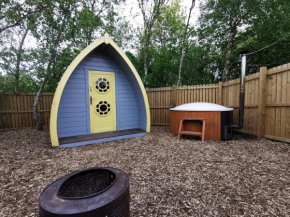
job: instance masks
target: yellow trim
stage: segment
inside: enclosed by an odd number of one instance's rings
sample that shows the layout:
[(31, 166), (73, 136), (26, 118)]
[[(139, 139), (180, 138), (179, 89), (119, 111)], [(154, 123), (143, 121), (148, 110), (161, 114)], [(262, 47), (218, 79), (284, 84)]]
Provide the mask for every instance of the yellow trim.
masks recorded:
[(151, 121), (150, 118), (150, 110), (149, 106), (148, 99), (145, 88), (141, 79), (137, 71), (129, 59), (125, 54), (115, 43), (111, 38), (109, 41), (109, 42), (121, 56), (125, 61), (128, 65), (133, 73), (141, 89), (144, 101), (146, 112), (147, 124), (146, 128), (146, 132), (150, 132)]
[(115, 49), (122, 57), (128, 65), (132, 71), (141, 89), (144, 101), (146, 112), (147, 121), (146, 132), (150, 132), (150, 112), (148, 100), (146, 92), (143, 84), (140, 77), (135, 68), (131, 62), (122, 50), (112, 41), (107, 33), (100, 39), (95, 41), (83, 50), (73, 61), (69, 66), (63, 75), (59, 83), (54, 96), (52, 105), (51, 109), (50, 120), (50, 133), (52, 146), (55, 147), (59, 146), (59, 142), (57, 132), (57, 117), (60, 100), (65, 86), (70, 76), (79, 63), (93, 50), (103, 43), (107, 44), (111, 44)]

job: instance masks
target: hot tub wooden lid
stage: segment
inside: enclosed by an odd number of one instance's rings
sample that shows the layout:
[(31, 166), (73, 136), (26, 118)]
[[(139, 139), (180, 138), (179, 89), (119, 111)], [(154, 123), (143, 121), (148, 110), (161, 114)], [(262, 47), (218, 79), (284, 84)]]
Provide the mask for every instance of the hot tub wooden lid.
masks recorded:
[(232, 111), (233, 109), (234, 108), (229, 108), (224, 106), (212, 103), (197, 102), (195, 103), (189, 103), (178, 106), (174, 108), (169, 109), (171, 110), (174, 111)]

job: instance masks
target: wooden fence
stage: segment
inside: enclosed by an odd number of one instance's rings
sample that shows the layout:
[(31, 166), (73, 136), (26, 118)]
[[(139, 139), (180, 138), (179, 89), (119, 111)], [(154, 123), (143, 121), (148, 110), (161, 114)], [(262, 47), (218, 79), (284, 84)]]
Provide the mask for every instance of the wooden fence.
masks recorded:
[[(262, 67), (258, 73), (246, 76), (245, 89), (245, 115), (243, 132), (258, 136), (259, 138), (263, 137), (283, 141), (290, 142), (290, 63), (270, 69)], [(152, 88), (147, 90), (151, 114), (151, 121), (152, 125), (169, 125), (169, 108), (175, 106), (191, 102), (208, 102), (215, 103), (234, 108), (234, 123), (237, 123), (238, 113), (240, 80), (236, 79), (225, 83), (220, 82), (215, 84), (196, 85), (176, 87)], [(31, 127), (36, 126), (32, 116), (32, 107), (35, 93), (28, 93), (26, 94), (0, 94), (0, 128), (14, 128)], [(44, 93), (40, 101), (39, 108), (40, 113), (45, 125), (49, 124), (50, 109), (53, 97), (53, 93)]]
[[(30, 127), (37, 126), (35, 122), (32, 115), (32, 110), (35, 94), (35, 93), (23, 93), (19, 94), (0, 94), (0, 129), (13, 128), (19, 128)], [(39, 103), (39, 107), (38, 108), (42, 119), (45, 125), (48, 125), (49, 123), (50, 110), (53, 98), (54, 93), (43, 93)]]
[[(262, 67), (258, 73), (246, 76), (245, 89), (245, 105), (244, 128), (240, 131), (257, 136), (260, 138), (264, 137), (281, 141), (290, 142), (290, 63), (270, 69)], [(155, 88), (147, 89), (148, 96), (151, 114), (151, 121), (152, 125), (169, 125), (169, 108), (178, 105), (191, 102), (211, 102), (234, 108), (234, 123), (237, 123), (239, 99), (240, 79), (236, 79), (229, 82), (203, 85), (185, 86), (177, 87)]]
[(216, 103), (220, 104), (221, 100), (219, 84), (207, 84), (205, 85), (197, 85), (185, 86), (177, 87), (177, 86), (161, 88), (155, 88), (147, 89), (147, 93), (149, 102), (151, 117), (151, 125), (169, 125), (169, 108), (186, 103), (193, 102), (207, 102)]

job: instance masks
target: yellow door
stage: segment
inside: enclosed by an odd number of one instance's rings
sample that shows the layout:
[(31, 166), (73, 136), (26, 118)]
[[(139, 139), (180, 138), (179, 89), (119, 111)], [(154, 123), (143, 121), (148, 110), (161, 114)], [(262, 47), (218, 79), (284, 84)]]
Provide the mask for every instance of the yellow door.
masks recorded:
[(116, 130), (116, 105), (115, 82), (115, 74), (112, 72), (89, 71), (89, 92), (90, 114), (90, 125), (91, 133), (96, 133), (103, 132), (112, 131)]

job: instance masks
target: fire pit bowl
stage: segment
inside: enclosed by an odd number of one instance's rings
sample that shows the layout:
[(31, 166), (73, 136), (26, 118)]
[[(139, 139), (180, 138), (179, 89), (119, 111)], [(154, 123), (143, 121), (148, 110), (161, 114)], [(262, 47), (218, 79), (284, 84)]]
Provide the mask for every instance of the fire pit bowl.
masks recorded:
[(39, 217), (58, 217), (63, 216), (70, 217), (68, 216), (81, 217), (94, 217), (98, 216), (103, 217), (129, 217), (129, 179), (127, 174), (120, 170), (113, 168), (90, 168), (69, 174), (55, 181), (45, 188), (41, 194), (39, 199), (40, 213)]

